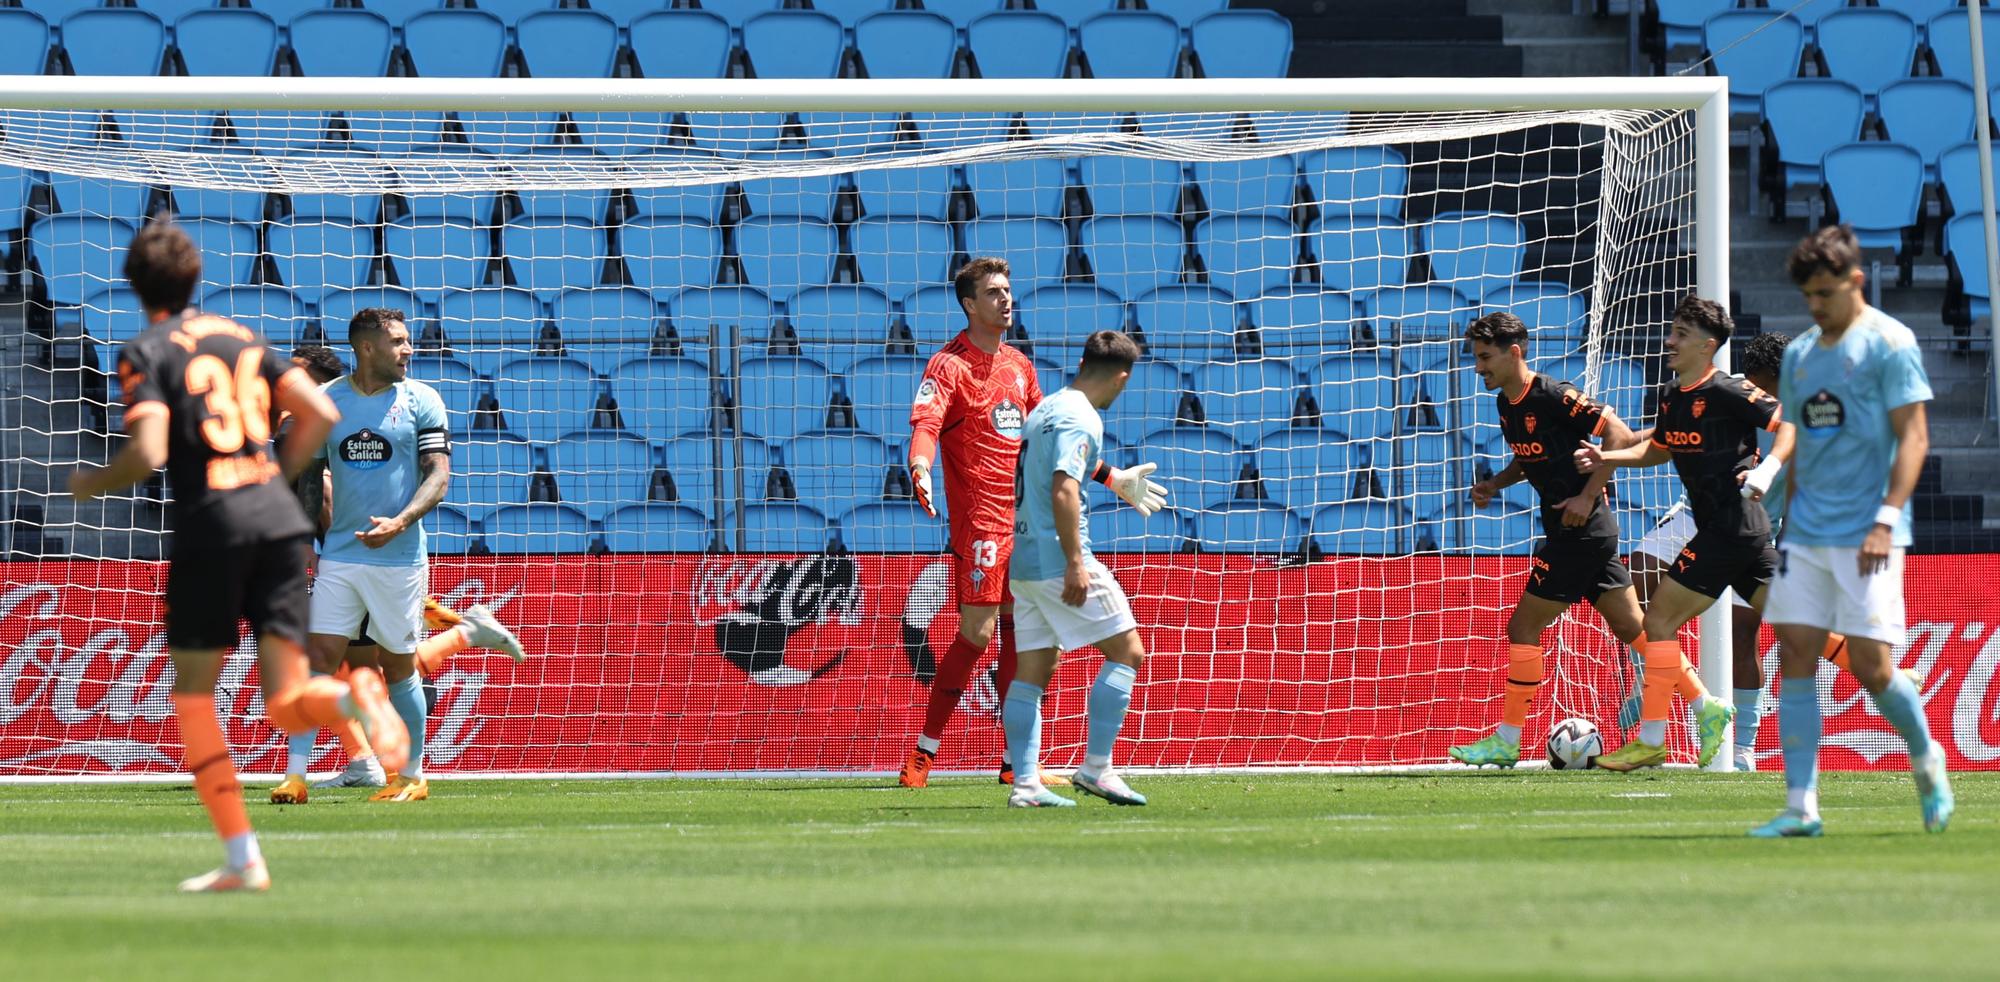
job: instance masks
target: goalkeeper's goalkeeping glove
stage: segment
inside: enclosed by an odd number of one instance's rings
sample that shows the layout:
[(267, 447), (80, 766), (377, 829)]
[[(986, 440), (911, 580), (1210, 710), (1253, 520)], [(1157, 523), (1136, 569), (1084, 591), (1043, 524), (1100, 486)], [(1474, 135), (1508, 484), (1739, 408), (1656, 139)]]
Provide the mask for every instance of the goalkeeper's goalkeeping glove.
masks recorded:
[(931, 518), (939, 517), (933, 502), (933, 489), (928, 464), (913, 463), (910, 467), (911, 484), (916, 501)]
[(1165, 507), (1167, 488), (1148, 478), (1157, 468), (1156, 463), (1146, 462), (1129, 469), (1116, 468), (1100, 461), (1092, 477), (1111, 489), (1144, 517), (1148, 517)]

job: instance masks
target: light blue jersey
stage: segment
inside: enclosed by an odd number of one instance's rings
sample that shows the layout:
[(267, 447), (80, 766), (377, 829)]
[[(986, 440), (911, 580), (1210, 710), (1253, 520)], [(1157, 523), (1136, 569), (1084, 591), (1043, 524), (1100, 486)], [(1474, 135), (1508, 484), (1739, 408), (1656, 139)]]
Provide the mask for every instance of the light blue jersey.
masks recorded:
[[(1062, 578), (1067, 562), (1057, 532), (1051, 499), (1055, 473), (1067, 474), (1082, 485), (1101, 456), (1103, 429), (1101, 417), (1082, 392), (1066, 387), (1043, 400), (1028, 416), (1018, 460), (1015, 547), (1010, 566), (1010, 579), (1028, 581)], [(1087, 509), (1080, 514), (1078, 534), (1086, 555), (1090, 554)]]
[(447, 414), (438, 394), (427, 384), (408, 378), (368, 397), (356, 391), (347, 375), (322, 386), (341, 414), (321, 453), (331, 470), (333, 511), (322, 556), (327, 559), (376, 566), (420, 566), (427, 561), (425, 534), (420, 522), (378, 549), (371, 549), (355, 538), (355, 533), (373, 527), (372, 516), (391, 517), (401, 513), (415, 495), (420, 482), (419, 453), (448, 452)]
[[(1786, 348), (1782, 363), (1779, 394), (1785, 418), (1794, 424), (1799, 439), (1792, 463), (1795, 490), (1786, 515), (1785, 543), (1858, 548), (1870, 531), (1887, 489), (1898, 442), (1890, 421), (1890, 410), (1933, 398), (1914, 335), (1906, 326), (1872, 307), (1830, 347), (1821, 344), (1822, 331), (1816, 326), (1805, 331)], [(1904, 547), (1911, 543), (1910, 512), (1907, 502), (1893, 530), (1893, 544)]]
[[(1765, 507), (1775, 537), (1780, 528), (1785, 511), (1789, 468), (1780, 468), (1761, 500)], [(1775, 440), (1775, 431), (1760, 429), (1756, 433), (1760, 454), (1760, 461), (1769, 457)]]

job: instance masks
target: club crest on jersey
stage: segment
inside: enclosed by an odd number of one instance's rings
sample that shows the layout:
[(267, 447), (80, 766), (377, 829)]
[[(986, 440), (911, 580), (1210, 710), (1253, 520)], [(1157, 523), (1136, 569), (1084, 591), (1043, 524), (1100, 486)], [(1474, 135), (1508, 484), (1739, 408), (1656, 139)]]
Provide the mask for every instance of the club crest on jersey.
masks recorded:
[(1691, 407), (1691, 411), (1694, 418), (1699, 419), (1705, 411), (1706, 403), (1705, 398), (1697, 398), (1693, 400)]
[(931, 403), (938, 396), (938, 387), (933, 379), (926, 377), (921, 383), (915, 395), (914, 402), (918, 405), (925, 405)]
[(1020, 438), (1024, 426), (1025, 418), (1019, 406), (1011, 400), (1004, 399), (993, 407), (991, 415), (994, 430), (1001, 435), (1016, 439)]
[(380, 468), (392, 459), (394, 451), (390, 441), (367, 427), (342, 439), (339, 444), (340, 458), (352, 469), (365, 471)]
[(1538, 424), (1537, 417), (1533, 414), (1528, 414), (1524, 421), (1527, 432), (1531, 435), (1535, 432)]

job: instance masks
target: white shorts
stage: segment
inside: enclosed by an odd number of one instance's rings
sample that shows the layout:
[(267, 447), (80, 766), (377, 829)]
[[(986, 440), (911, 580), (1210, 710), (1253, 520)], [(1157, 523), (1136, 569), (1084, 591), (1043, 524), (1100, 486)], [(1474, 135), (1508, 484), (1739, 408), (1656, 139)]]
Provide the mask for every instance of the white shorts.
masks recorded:
[(1858, 547), (1792, 545), (1781, 547), (1778, 573), (1770, 585), (1763, 620), (1774, 625), (1800, 624), (1879, 641), (1895, 646), (1906, 642), (1903, 584), (1904, 548), (1892, 548), (1887, 566), (1876, 574), (1863, 577), (1857, 567)]
[[(1678, 500), (1642, 538), (1632, 551), (1634, 555), (1647, 555), (1657, 560), (1662, 571), (1671, 566), (1698, 530), (1691, 509), (1684, 498)], [(1750, 606), (1747, 599), (1732, 592), (1733, 606), (1746, 609)]]
[(1089, 585), (1083, 606), (1070, 606), (1062, 601), (1063, 579), (1011, 580), (1015, 603), (1016, 648), (1023, 651), (1050, 648), (1067, 651), (1099, 643), (1136, 628), (1136, 622), (1124, 591), (1108, 569), (1092, 557), (1088, 562)]
[(308, 633), (358, 638), (364, 615), (368, 622), (367, 635), (389, 653), (412, 654), (421, 638), (422, 602), (428, 588), (428, 566), (377, 566), (321, 559), (312, 588)]

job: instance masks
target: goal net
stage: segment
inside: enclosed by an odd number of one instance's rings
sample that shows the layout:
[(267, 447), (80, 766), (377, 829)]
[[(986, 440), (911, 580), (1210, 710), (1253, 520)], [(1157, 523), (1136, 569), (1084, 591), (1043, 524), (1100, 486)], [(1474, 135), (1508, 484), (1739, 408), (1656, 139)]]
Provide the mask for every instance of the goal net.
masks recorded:
[[(434, 111), (0, 109), (0, 211), (14, 301), (0, 305), (5, 381), (0, 773), (171, 772), (179, 766), (160, 613), (170, 489), (158, 481), (88, 504), (63, 494), (68, 470), (114, 451), (122, 428), (115, 353), (145, 325), (120, 275), (124, 245), (147, 216), (170, 212), (203, 250), (199, 307), (255, 327), (282, 351), (325, 343), (351, 364), (346, 325), (364, 307), (403, 310), (416, 348), (408, 376), (436, 389), (451, 414), (453, 483), (427, 522), (433, 591), (451, 605), (491, 604), (535, 655), (524, 665), (469, 651), (434, 680), (431, 766), (460, 772), (881, 771), (895, 768), (916, 730), (933, 664), (957, 629), (944, 525), (920, 512), (903, 472), (910, 406), (927, 358), (964, 326), (949, 277), (968, 257), (998, 255), (1011, 263), (1016, 346), (1033, 357), (1042, 393), (1061, 387), (1091, 330), (1120, 328), (1142, 339), (1147, 355), (1104, 423), (1111, 463), (1157, 462), (1173, 508), (1144, 521), (1101, 488), (1086, 491), (1092, 542), (1132, 597), (1149, 653), (1119, 755), (1133, 767), (1429, 765), (1497, 720), (1505, 660), (1505, 624), (1540, 532), (1531, 490), (1519, 484), (1485, 512), (1468, 506), (1467, 488), (1508, 462), (1492, 399), (1472, 374), (1460, 335), (1476, 315), (1511, 309), (1532, 327), (1531, 364), (1608, 402), (1637, 428), (1650, 420), (1659, 342), (1675, 301), (1695, 288), (1696, 132), (1693, 109), (1374, 111), (1299, 110), (1014, 112), (863, 103), (854, 111), (605, 111), (593, 100), (559, 112), (544, 98), (519, 112), (484, 102)], [(1562, 716), (1588, 716), (1612, 735), (1630, 659), (1583, 605), (1551, 631), (1549, 679), (1528, 739)], [(264, 722), (248, 645), (228, 658), (220, 700), (242, 767), (276, 770), (282, 739)], [(982, 671), (947, 736), (940, 769), (990, 769), (1002, 753), (992, 681)], [(1046, 701), (1050, 765), (1079, 760), (1092, 658), (1068, 659)], [(1629, 548), (1679, 493), (1666, 470), (1615, 482), (1613, 503)], [(315, 767), (339, 766), (328, 740)]]

